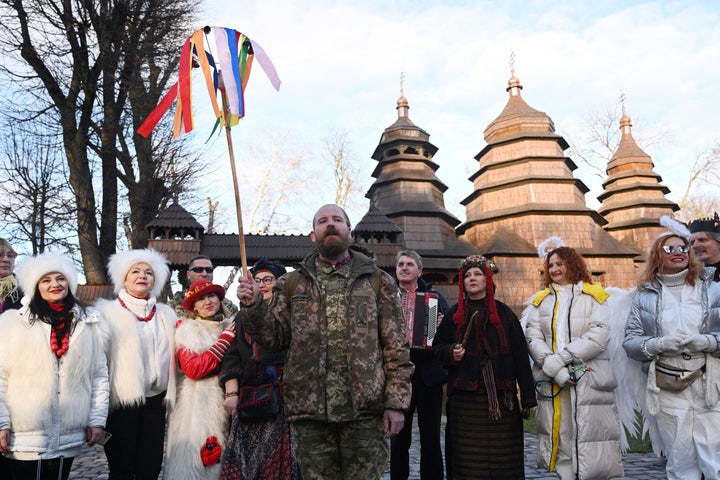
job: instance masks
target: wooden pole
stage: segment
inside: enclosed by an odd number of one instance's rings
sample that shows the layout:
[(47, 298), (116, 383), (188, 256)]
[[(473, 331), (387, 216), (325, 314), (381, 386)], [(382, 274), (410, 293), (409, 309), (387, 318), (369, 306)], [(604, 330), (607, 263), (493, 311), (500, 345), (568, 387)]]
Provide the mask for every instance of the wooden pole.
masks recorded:
[(223, 109), (225, 118), (225, 128), (232, 174), (234, 188), (236, 207), (236, 213), (238, 226), (239, 242), (242, 272), (243, 276), (247, 276), (248, 269), (242, 216), (241, 203), (233, 149), (232, 139), (227, 110), (227, 96), (224, 88), (221, 93), (223, 104)]

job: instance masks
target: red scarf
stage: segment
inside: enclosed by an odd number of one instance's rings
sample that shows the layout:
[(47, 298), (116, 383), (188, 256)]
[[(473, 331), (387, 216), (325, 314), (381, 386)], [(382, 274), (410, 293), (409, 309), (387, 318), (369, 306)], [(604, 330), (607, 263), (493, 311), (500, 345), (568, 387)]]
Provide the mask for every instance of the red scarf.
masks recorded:
[[(69, 350), (69, 332), (66, 331), (65, 326), (65, 319), (61, 316), (57, 324), (51, 326), (50, 345), (51, 350), (55, 353), (58, 358), (60, 358)], [(65, 303), (47, 303), (50, 309), (61, 314), (65, 306)]]

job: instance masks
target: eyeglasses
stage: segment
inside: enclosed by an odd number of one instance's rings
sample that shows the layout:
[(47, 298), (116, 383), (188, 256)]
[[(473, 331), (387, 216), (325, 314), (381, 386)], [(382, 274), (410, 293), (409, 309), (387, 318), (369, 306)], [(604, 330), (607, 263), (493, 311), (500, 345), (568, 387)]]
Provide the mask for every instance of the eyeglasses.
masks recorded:
[(670, 255), (676, 252), (676, 251), (681, 254), (687, 254), (689, 251), (690, 247), (687, 245), (681, 245), (676, 247), (674, 246), (668, 245), (664, 245), (662, 248), (665, 253)]
[(265, 276), (267, 277), (257, 278), (254, 279), (255, 283), (259, 285), (259, 284), (270, 285), (275, 280), (275, 276)]
[(15, 259), (17, 257), (17, 253), (13, 252), (0, 252), (0, 258), (6, 257), (11, 260)]
[(215, 268), (211, 266), (209, 267), (205, 267), (199, 266), (197, 267), (192, 267), (190, 270), (196, 273), (200, 273), (204, 271), (208, 273), (212, 273), (214, 269)]

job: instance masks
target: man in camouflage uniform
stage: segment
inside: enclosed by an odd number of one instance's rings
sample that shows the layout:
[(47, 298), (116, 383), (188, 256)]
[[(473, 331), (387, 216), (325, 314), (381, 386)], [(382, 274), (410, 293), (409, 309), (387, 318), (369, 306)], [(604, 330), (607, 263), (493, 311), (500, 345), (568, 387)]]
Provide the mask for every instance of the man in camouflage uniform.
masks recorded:
[(314, 216), (311, 237), (317, 250), (295, 265), (296, 271), (281, 277), (275, 287), (273, 298), (269, 306), (263, 302), (257, 286), (250, 276), (242, 278), (238, 288), (243, 326), (247, 332), (268, 350), (288, 350), (283, 382), (286, 419), (293, 423), (297, 439), (297, 452), (304, 480), (376, 480), (380, 478), (388, 462), (388, 445), (386, 439), (395, 436), (404, 426), (404, 411), (409, 407), (411, 392), (410, 378), (414, 368), (409, 358), (409, 346), (394, 279), (376, 267), (371, 254), (356, 246), (350, 246), (350, 223), (346, 213), (336, 205), (324, 205)]
[[(198, 255), (191, 260), (186, 273), (187, 282), (188, 286), (199, 280), (206, 280), (212, 282), (214, 273), (214, 267), (211, 260), (206, 256), (202, 255)], [(184, 317), (187, 313), (182, 305), (182, 303), (186, 296), (187, 288), (175, 293), (170, 303), (179, 319)], [(238, 309), (228, 298), (224, 298), (222, 303), (226, 311), (226, 316), (232, 316), (236, 314)], [(225, 285), (226, 290), (228, 285)]]

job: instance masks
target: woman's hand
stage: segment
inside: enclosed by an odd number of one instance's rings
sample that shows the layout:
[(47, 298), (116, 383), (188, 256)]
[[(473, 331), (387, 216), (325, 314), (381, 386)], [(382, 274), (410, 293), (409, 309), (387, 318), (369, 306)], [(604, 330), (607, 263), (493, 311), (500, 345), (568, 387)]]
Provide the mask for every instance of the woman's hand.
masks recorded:
[(0, 453), (4, 453), (8, 451), (10, 436), (10, 430), (8, 429), (2, 429), (4, 430), (0, 430)]
[(452, 351), (452, 356), (453, 360), (455, 363), (459, 363), (464, 356), (465, 352), (465, 348), (460, 344), (456, 344)]
[(224, 408), (227, 413), (234, 417), (237, 413), (238, 409), (239, 398), (236, 394), (236, 396), (232, 396), (225, 398), (223, 405)]
[(86, 440), (89, 446), (93, 446), (96, 442), (102, 438), (103, 434), (103, 429), (100, 427), (86, 427)]

